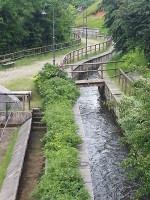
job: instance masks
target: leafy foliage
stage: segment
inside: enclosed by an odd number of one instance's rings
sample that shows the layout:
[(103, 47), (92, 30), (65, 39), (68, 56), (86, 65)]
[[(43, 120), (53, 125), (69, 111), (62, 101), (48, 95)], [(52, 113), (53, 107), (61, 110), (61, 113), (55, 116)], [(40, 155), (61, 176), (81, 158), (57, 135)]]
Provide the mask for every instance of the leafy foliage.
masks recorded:
[(122, 162), (122, 164), (126, 169), (127, 167), (127, 174), (129, 178), (133, 180), (138, 179), (140, 180), (140, 185), (141, 185), (138, 190), (137, 190), (134, 198), (138, 200), (144, 195), (150, 195), (150, 100), (149, 102), (150, 96), (150, 82), (148, 78), (144, 78), (140, 79), (134, 83), (135, 93), (134, 91), (134, 96), (130, 97), (124, 97), (121, 102), (119, 109), (120, 109), (120, 117), (119, 122), (121, 126), (125, 132), (125, 138), (123, 139), (124, 143), (127, 143), (130, 147), (130, 157), (126, 159)]
[(51, 199), (56, 200), (86, 200), (90, 199), (88, 194), (84, 187), (83, 181), (78, 171), (79, 160), (78, 153), (76, 147), (81, 143), (81, 139), (76, 133), (77, 127), (74, 121), (74, 116), (72, 110), (72, 105), (80, 94), (73, 81), (73, 80), (66, 78), (66, 73), (58, 68), (59, 67), (46, 64), (42, 71), (35, 77), (35, 83), (41, 97), (44, 111), (44, 116), (43, 120), (46, 124), (48, 129), (42, 141), (44, 145), (43, 152), (45, 159), (46, 157), (47, 162), (46, 169), (45, 167), (46, 173), (42, 177), (39, 183), (34, 191), (33, 190), (32, 196), (38, 199), (43, 200), (47, 200)]
[(149, 55), (150, 49), (150, 40), (149, 36), (150, 26), (150, 5), (149, 1), (141, 0), (127, 0), (129, 1), (123, 0), (122, 1), (116, 0), (103, 0), (103, 6), (106, 11), (107, 12), (105, 17), (106, 21), (106, 27), (109, 28), (109, 33), (112, 35), (117, 49), (122, 51), (125, 52), (138, 46), (143, 49), (146, 54)]
[[(44, 19), (41, 14), (43, 6), (41, 0), (32, 1), (20, 0), (16, 2), (15, 0), (8, 0), (4, 1), (0, 0), (0, 53), (3, 54), (9, 52), (16, 51), (16, 49), (29, 48), (34, 47), (41, 46), (45, 44), (52, 44), (52, 8), (49, 6), (46, 7), (47, 16)], [(64, 0), (62, 1), (54, 0), (50, 2), (54, 6), (55, 14), (55, 30), (56, 42), (62, 42), (67, 40), (70, 36), (71, 31), (71, 27), (74, 23), (74, 19), (76, 15), (75, 8), (70, 4), (73, 2)]]

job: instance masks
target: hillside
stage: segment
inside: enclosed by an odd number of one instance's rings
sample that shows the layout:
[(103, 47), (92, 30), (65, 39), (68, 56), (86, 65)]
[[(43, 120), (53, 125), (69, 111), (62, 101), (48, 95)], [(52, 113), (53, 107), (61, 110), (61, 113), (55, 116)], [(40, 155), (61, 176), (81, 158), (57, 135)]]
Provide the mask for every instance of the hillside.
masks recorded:
[[(90, 28), (99, 28), (101, 33), (103, 34), (107, 34), (107, 30), (104, 26), (104, 16), (105, 12), (101, 10), (101, 4), (102, 0), (100, 0), (98, 1), (89, 7), (88, 6), (87, 13), (88, 18), (87, 21), (87, 27)], [(83, 23), (83, 14), (77, 16), (76, 23), (75, 23), (77, 27), (81, 27)], [(86, 16), (86, 12), (84, 12), (84, 16)]]

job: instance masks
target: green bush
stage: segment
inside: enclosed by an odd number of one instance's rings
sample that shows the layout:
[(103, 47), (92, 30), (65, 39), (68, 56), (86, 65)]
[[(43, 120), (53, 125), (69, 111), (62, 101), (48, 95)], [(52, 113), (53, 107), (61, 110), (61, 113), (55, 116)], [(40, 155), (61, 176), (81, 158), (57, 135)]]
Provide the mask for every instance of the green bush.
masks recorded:
[(127, 69), (128, 70), (132, 69), (132, 66), (148, 66), (148, 62), (144, 53), (145, 52), (141, 50), (137, 47), (133, 52), (133, 50), (128, 52), (128, 53), (123, 56), (122, 58), (125, 62), (123, 64), (123, 69)]
[(72, 80), (67, 79), (65, 71), (59, 71), (58, 66), (54, 66), (46, 64), (42, 71), (35, 78), (35, 83), (41, 97), (43, 103), (43, 107), (44, 113), (43, 121), (47, 126), (47, 132), (42, 140), (44, 145), (43, 150), (43, 154), (47, 161), (46, 163), (45, 170), (46, 173), (42, 176), (40, 182), (32, 193), (32, 196), (38, 199), (43, 200), (86, 200), (90, 199), (89, 195), (87, 191), (84, 186), (84, 183), (78, 171), (78, 166), (80, 161), (78, 155), (77, 147), (81, 142), (81, 138), (76, 134), (77, 130), (77, 125), (75, 124), (72, 106), (76, 99), (80, 95), (79, 91)]
[(120, 113), (119, 122), (121, 126), (125, 133), (125, 136), (123, 140), (124, 143), (130, 145), (130, 156), (122, 162), (122, 166), (127, 169), (126, 173), (131, 180), (140, 179), (140, 186), (137, 190), (133, 199), (139, 200), (142, 196), (146, 195), (150, 195), (150, 80), (144, 78), (137, 81), (134, 85), (135, 93), (134, 91), (134, 96), (130, 97), (124, 97), (121, 102), (119, 107)]

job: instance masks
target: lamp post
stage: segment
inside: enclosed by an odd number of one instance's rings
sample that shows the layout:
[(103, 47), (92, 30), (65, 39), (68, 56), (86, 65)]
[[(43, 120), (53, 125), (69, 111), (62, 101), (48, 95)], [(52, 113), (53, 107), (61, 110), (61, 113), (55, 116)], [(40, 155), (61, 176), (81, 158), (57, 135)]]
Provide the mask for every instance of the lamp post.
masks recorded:
[(43, 8), (43, 10), (41, 14), (44, 15), (48, 14), (45, 12), (45, 8), (48, 6), (52, 7), (53, 11), (53, 46), (52, 44), (53, 48), (53, 65), (55, 65), (55, 13), (54, 6), (51, 4), (45, 4)]
[[(86, 38), (86, 56), (87, 54), (87, 44), (88, 46), (87, 38), (88, 34), (87, 33), (87, 8), (88, 7), (84, 6), (84, 0), (83, 3), (83, 8), (82, 6), (83, 14), (83, 20), (82, 24), (83, 30), (82, 37), (84, 37), (84, 29), (86, 29), (86, 34), (85, 32)], [(85, 28), (84, 25), (84, 11), (86, 16), (85, 23)]]

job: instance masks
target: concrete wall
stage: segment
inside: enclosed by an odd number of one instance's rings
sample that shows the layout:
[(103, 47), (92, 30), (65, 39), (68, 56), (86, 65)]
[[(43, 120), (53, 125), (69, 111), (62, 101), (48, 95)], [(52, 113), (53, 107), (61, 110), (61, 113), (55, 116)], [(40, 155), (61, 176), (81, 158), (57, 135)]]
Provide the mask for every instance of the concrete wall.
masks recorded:
[(21, 126), (19, 131), (18, 136), (14, 149), (12, 156), (12, 158), (7, 170), (6, 176), (3, 182), (2, 188), (0, 192), (0, 200), (16, 200), (17, 193), (19, 184), (19, 181), (21, 176), (24, 160), (27, 146), (30, 134), (31, 129), (32, 119), (29, 119), (28, 121)]
[[(25, 122), (32, 117), (32, 112), (23, 111), (19, 111), (17, 112), (12, 112), (11, 117), (8, 122), (8, 126), (14, 126), (23, 124)], [(0, 125), (4, 125), (6, 121), (6, 112), (1, 111), (0, 114)], [(9, 111), (8, 114), (9, 116)]]
[[(111, 49), (106, 52), (100, 54), (96, 56), (94, 56), (84, 61), (78, 62), (76, 66), (73, 67), (73, 71), (79, 71), (83, 70), (83, 71), (87, 69), (95, 69), (98, 67), (95, 65), (84, 65), (84, 63), (94, 63), (101, 62), (105, 62), (109, 61), (110, 58), (115, 55), (115, 51), (113, 47)], [(79, 78), (80, 74), (78, 73), (73, 73), (72, 76), (72, 78)]]
[[(93, 29), (95, 28), (91, 29), (93, 28), (87, 28), (87, 37), (90, 38), (97, 38), (99, 34), (99, 29)], [(73, 33), (79, 34), (78, 35), (81, 37), (85, 37), (86, 35), (86, 28), (74, 28), (72, 29)]]

